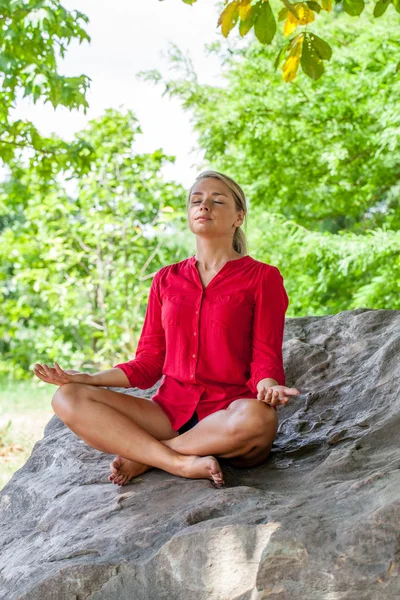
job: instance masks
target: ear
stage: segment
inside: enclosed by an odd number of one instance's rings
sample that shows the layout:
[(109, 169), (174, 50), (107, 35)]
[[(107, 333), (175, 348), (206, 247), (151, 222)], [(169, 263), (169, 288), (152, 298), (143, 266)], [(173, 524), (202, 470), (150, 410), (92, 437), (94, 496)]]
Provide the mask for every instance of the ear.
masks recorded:
[(237, 220), (240, 220), (239, 226), (243, 223), (244, 217), (243, 212), (240, 212), (237, 217)]

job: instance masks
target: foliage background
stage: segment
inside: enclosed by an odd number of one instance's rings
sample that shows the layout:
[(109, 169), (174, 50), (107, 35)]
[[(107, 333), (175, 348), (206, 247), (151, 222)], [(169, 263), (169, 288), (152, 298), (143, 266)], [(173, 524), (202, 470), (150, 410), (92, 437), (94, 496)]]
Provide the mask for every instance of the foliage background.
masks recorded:
[[(222, 58), (221, 86), (199, 85), (189, 57), (172, 44), (169, 57), (177, 76), (167, 79), (154, 70), (140, 76), (163, 87), (162, 92), (181, 99), (183, 109), (190, 111), (205, 157), (198, 171), (209, 168), (228, 173), (243, 186), (250, 204), (246, 231), (252, 257), (278, 266), (284, 278), (290, 301), (287, 317), (331, 314), (360, 307), (400, 309), (399, 221), (400, 123), (398, 105), (400, 73), (394, 70), (399, 59), (398, 18), (392, 6), (377, 20), (367, 10), (356, 20), (337, 10), (334, 15), (320, 15), (314, 29), (335, 49), (324, 76), (316, 82), (300, 74), (292, 84), (283, 83), (280, 73), (272, 71), (277, 49), (262, 45), (249, 33), (245, 40), (229, 38), (207, 48)], [(193, 255), (196, 247), (185, 217), (185, 188), (160, 176), (162, 163), (175, 160), (159, 148), (148, 154), (137, 153), (135, 143), (142, 132), (133, 111), (108, 110), (71, 141), (42, 137), (30, 123), (13, 122), (10, 110), (4, 109), (0, 143), (0, 154), (8, 174), (0, 186), (0, 376), (16, 379), (30, 379), (33, 363), (58, 361), (63, 367), (95, 371), (133, 357), (142, 326), (151, 278), (160, 267)], [(34, 19), (15, 14), (6, 48), (8, 60), (1, 63), (6, 74), (1, 93), (3, 106), (11, 108), (16, 90), (73, 108), (85, 104), (86, 78), (57, 79), (51, 44), (87, 37), (81, 26), (85, 16), (60, 13), (59, 2), (49, 3), (48, 19), (41, 13)], [(24, 55), (16, 57), (15, 48), (26, 36), (31, 40)], [(38, 59), (43, 36), (47, 41)]]

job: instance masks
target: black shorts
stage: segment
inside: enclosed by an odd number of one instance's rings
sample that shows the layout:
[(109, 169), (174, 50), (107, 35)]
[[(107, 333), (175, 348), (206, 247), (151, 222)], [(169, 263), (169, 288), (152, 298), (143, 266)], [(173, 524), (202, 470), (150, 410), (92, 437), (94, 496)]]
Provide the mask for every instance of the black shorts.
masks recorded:
[(197, 413), (195, 411), (190, 419), (179, 429), (178, 428), (178, 433), (180, 434), (184, 433), (189, 430), (193, 427), (199, 422)]

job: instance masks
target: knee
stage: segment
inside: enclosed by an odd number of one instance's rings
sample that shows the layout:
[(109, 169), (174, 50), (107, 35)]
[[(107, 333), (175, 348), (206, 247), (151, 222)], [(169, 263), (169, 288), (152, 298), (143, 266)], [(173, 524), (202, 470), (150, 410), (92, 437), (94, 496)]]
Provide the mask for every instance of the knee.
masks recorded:
[(278, 426), (277, 412), (273, 407), (255, 399), (243, 399), (235, 402), (239, 403), (234, 407), (232, 417), (232, 426), (234, 434), (239, 437), (258, 436), (264, 436), (267, 432), (271, 434), (270, 437), (275, 438), (277, 432)]
[(79, 405), (82, 400), (84, 394), (84, 390), (82, 384), (70, 382), (62, 385), (57, 389), (52, 398), (51, 405), (54, 411), (64, 422), (71, 419), (75, 413), (77, 414)]

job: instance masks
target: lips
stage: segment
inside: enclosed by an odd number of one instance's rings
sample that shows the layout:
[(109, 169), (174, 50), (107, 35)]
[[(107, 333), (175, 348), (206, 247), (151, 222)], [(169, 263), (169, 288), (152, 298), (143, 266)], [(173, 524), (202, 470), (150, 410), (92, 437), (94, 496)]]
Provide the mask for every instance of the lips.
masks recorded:
[(196, 220), (211, 220), (210, 218), (206, 217), (197, 217)]

